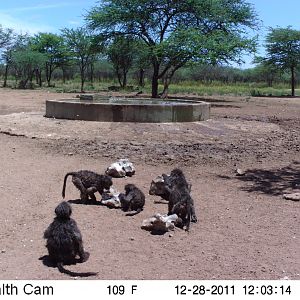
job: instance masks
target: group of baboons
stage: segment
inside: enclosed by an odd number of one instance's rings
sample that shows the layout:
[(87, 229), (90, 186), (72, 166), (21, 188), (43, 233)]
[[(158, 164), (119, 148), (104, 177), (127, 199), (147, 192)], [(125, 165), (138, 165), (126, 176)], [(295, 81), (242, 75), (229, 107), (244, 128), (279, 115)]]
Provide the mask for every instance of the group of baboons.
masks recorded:
[[(57, 266), (60, 272), (73, 276), (90, 276), (98, 274), (93, 272), (79, 273), (73, 272), (65, 269), (63, 265), (73, 263), (86, 261), (89, 257), (89, 253), (84, 251), (82, 237), (81, 233), (77, 226), (76, 222), (71, 218), (72, 208), (68, 202), (63, 201), (56, 207), (55, 212), (56, 216), (44, 233), (45, 238), (50, 260)], [(193, 200), (190, 194), (191, 190), (191, 185), (187, 182), (183, 172), (177, 168), (171, 171), (170, 175), (162, 174), (163, 181), (159, 182), (152, 181), (149, 192), (150, 195), (155, 195), (159, 196), (168, 202), (168, 215), (176, 214), (178, 218), (175, 225), (188, 231), (190, 226), (190, 222), (197, 222)], [(79, 189), (81, 201), (86, 204), (97, 203), (95, 193), (99, 192), (102, 197), (104, 192), (110, 190), (113, 183), (111, 177), (107, 175), (101, 175), (91, 171), (84, 170), (76, 172), (70, 172), (65, 175), (62, 192), (63, 199), (65, 195), (66, 184), (68, 176), (72, 176), (72, 183)], [(143, 192), (133, 184), (127, 184), (125, 187), (125, 193), (118, 194), (121, 204), (121, 208), (125, 211), (135, 211), (136, 214), (142, 211), (145, 204), (145, 196)], [(79, 255), (79, 259), (75, 258)]]

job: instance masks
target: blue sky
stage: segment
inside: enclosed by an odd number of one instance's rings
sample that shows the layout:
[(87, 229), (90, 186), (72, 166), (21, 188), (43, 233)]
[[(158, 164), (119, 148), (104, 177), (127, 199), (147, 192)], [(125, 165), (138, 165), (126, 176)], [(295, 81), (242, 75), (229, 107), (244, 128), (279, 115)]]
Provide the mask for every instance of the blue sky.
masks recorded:
[[(90, 8), (96, 4), (97, 0), (48, 0), (44, 1), (36, 0), (0, 0), (0, 24), (4, 27), (14, 28), (18, 32), (28, 32), (32, 34), (39, 32), (59, 32), (60, 29), (66, 27), (77, 27), (84, 24), (83, 16)], [(246, 1), (253, 4), (258, 15), (258, 18), (263, 21), (258, 33), (260, 42), (262, 45), (268, 27), (285, 27), (290, 25), (295, 29), (300, 29), (300, 0), (248, 0)], [(243, 67), (250, 67), (251, 57), (245, 56), (246, 63)], [(260, 47), (259, 52), (263, 55), (263, 48)]]

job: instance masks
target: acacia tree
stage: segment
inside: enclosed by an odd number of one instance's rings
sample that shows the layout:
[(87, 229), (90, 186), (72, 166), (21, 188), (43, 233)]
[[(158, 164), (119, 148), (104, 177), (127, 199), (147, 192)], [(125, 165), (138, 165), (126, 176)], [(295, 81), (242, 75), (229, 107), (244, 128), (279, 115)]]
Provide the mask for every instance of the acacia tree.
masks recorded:
[(6, 44), (6, 45), (2, 54), (2, 58), (4, 62), (5, 66), (4, 80), (3, 87), (7, 87), (7, 78), (9, 69), (13, 66), (13, 53), (17, 51), (25, 50), (28, 46), (29, 40), (29, 35), (27, 34), (16, 34), (12, 32), (11, 31), (12, 37), (10, 43)]
[(90, 65), (95, 58), (95, 55), (102, 47), (95, 43), (95, 39), (86, 28), (82, 27), (75, 29), (70, 29), (66, 28), (62, 30), (62, 35), (65, 40), (66, 45), (70, 54), (77, 62), (79, 66), (80, 71), (81, 83), (81, 92), (84, 92), (84, 84), (86, 80), (86, 75), (88, 66)]
[(268, 34), (266, 38), (266, 57), (264, 58), (264, 62), (275, 67), (280, 70), (286, 70), (290, 71), (291, 75), (290, 84), (291, 82), (291, 95), (295, 97), (295, 73), (296, 69), (300, 64), (300, 31), (292, 29), (290, 26), (286, 28), (270, 28)]
[[(46, 55), (47, 59), (45, 63), (45, 70), (48, 87), (50, 87), (51, 83), (52, 75), (55, 69), (59, 67), (64, 59), (66, 53), (63, 43), (63, 38), (55, 34), (51, 33), (40, 33), (36, 35), (31, 39), (31, 46), (32, 50), (37, 51)], [(41, 73), (38, 71), (40, 80), (40, 86), (41, 84)]]
[(13, 36), (13, 30), (9, 28), (3, 28), (0, 24), (0, 49), (4, 47), (5, 47), (11, 43)]
[(112, 64), (120, 85), (123, 89), (127, 84), (127, 74), (129, 70), (133, 64), (135, 49), (135, 42), (132, 38), (123, 36), (117, 36), (109, 46), (107, 50), (108, 57)]
[(10, 50), (14, 42), (15, 36), (15, 35), (12, 29), (9, 28), (5, 29), (4, 30), (0, 24), (0, 48), (3, 51), (1, 57), (4, 62), (5, 66), (4, 79), (3, 87), (6, 87), (7, 85), (7, 79), (9, 67), (10, 57)]
[(23, 89), (29, 88), (33, 88), (32, 80), (33, 80), (34, 73), (36, 69), (41, 67), (45, 62), (47, 58), (45, 55), (36, 51), (32, 51), (29, 46), (28, 48), (24, 49), (17, 50), (12, 52), (12, 65), (15, 71), (15, 77), (19, 80), (18, 84), (18, 88)]
[(256, 17), (252, 6), (243, 0), (189, 0), (185, 1), (177, 0), (107, 0), (99, 3), (99, 5), (91, 9), (86, 18), (89, 27), (108, 38), (118, 35), (131, 35), (141, 39), (149, 50), (153, 72), (152, 77), (152, 97), (157, 97), (159, 79), (166, 77), (166, 86), (176, 71), (190, 61), (200, 61), (204, 63), (216, 63), (222, 61), (231, 61), (238, 60), (242, 50), (252, 51), (254, 46), (254, 39), (248, 38), (247, 29), (256, 27)]

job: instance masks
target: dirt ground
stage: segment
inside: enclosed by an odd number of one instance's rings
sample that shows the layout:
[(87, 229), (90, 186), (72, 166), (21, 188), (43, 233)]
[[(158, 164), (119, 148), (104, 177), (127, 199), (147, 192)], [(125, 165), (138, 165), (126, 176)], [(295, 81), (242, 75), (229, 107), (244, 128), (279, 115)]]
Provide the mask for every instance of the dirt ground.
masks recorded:
[[(130, 217), (120, 210), (112, 210), (100, 205), (87, 205), (72, 203), (73, 215), (82, 233), (86, 250), (90, 252), (90, 259), (85, 263), (66, 267), (73, 271), (99, 271), (98, 279), (300, 279), (300, 227), (299, 208), (300, 202), (284, 200), (282, 194), (300, 190), (300, 99), (278, 98), (223, 97), (216, 100), (209, 98), (212, 104), (211, 119), (206, 122), (149, 124), (91, 122), (49, 119), (43, 117), (46, 99), (69, 98), (74, 94), (54, 94), (43, 91), (19, 91), (0, 89), (0, 140), (1, 170), (0, 189), (1, 193), (0, 208), (1, 213), (0, 234), (0, 279), (69, 279), (55, 268), (44, 265), (40, 258), (47, 254), (43, 233), (53, 218), (56, 205), (60, 202), (63, 179), (66, 172), (87, 169), (101, 173), (118, 158), (129, 158), (136, 166), (136, 175), (131, 178), (114, 179), (114, 187), (121, 192), (126, 183), (134, 183), (146, 193), (146, 206), (140, 214)], [(156, 213), (167, 213), (167, 204), (154, 204), (156, 197), (148, 195), (151, 180), (162, 173), (168, 173), (175, 167), (181, 167), (192, 185), (192, 193), (199, 222), (192, 225), (189, 233), (179, 229), (163, 235), (154, 235), (140, 228), (142, 220)], [(78, 200), (79, 193), (69, 180), (67, 185), (66, 200)], [(237, 167), (245, 171), (245, 176), (235, 176)]]

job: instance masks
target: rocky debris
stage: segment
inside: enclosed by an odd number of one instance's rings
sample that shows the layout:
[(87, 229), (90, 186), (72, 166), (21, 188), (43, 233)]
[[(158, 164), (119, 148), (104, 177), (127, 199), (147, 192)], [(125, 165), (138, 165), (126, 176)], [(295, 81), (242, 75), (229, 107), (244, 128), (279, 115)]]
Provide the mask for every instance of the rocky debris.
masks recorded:
[(118, 193), (112, 186), (109, 191), (102, 194), (101, 204), (102, 204), (110, 208), (121, 208), (121, 202), (119, 198), (120, 193)]
[(298, 193), (284, 194), (283, 193), (283, 198), (287, 200), (298, 201), (300, 201), (300, 192), (296, 192)]
[(117, 178), (128, 176), (130, 176), (130, 177), (135, 174), (135, 169), (132, 163), (127, 159), (121, 159), (109, 166), (106, 171), (106, 174)]
[(243, 176), (247, 173), (245, 171), (239, 168), (238, 168), (235, 170), (236, 176)]
[(171, 215), (162, 215), (158, 213), (153, 216), (147, 219), (143, 220), (141, 228), (149, 231), (156, 232), (167, 232), (175, 229), (175, 224), (179, 217), (175, 214)]

